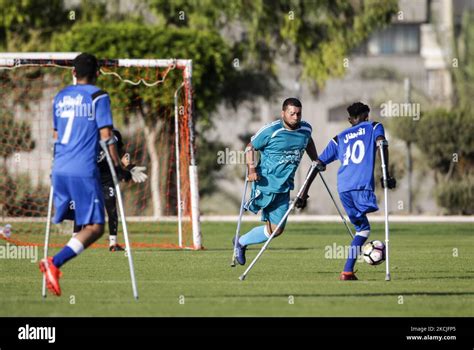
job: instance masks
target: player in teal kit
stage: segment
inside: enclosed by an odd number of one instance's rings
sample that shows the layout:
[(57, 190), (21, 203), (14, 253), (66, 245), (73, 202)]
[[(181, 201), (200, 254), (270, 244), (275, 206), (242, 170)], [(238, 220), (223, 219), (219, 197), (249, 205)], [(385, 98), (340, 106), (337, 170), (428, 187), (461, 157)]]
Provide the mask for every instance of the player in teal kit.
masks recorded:
[(112, 132), (113, 124), (110, 106), (110, 99), (107, 93), (94, 85), (99, 75), (99, 66), (96, 58), (92, 55), (84, 53), (77, 56), (74, 60), (74, 68), (73, 73), (77, 80), (77, 85), (72, 85), (65, 88), (56, 95), (53, 106), (53, 118), (55, 145), (52, 179), (55, 213), (53, 223), (59, 223), (66, 219), (76, 221), (78, 225), (83, 226), (82, 230), (76, 234), (57, 255), (40, 260), (40, 268), (45, 276), (48, 289), (54, 294), (59, 296), (61, 292), (59, 281), (61, 274), (59, 268), (65, 263), (79, 254), (99, 238), (104, 230), (104, 201), (97, 164), (97, 158), (99, 150), (99, 140), (104, 140), (108, 146), (119, 177), (123, 177), (126, 170), (121, 168)]
[[(387, 187), (391, 189), (396, 187), (396, 181), (388, 173), (388, 144), (385, 138), (384, 128), (381, 123), (368, 121), (370, 109), (367, 105), (357, 102), (348, 107), (350, 127), (333, 138), (321, 154), (319, 158), (319, 162), (323, 169), (328, 164), (338, 159), (341, 163), (338, 173), (338, 190), (341, 201), (351, 222), (355, 226), (356, 234), (351, 244), (351, 252), (360, 252), (360, 249), (370, 235), (370, 225), (366, 214), (379, 210), (374, 192), (374, 168), (377, 148), (380, 142), (383, 146), (383, 150), (387, 167)], [(358, 280), (353, 271), (357, 256), (349, 256), (340, 277), (341, 280)]]
[[(262, 243), (268, 240), (289, 207), (290, 191), (294, 189), (294, 176), (303, 155), (306, 149), (311, 160), (317, 160), (317, 155), (315, 146), (311, 137), (312, 129), (310, 124), (302, 120), (302, 104), (297, 98), (289, 98), (284, 101), (282, 108), (281, 118), (261, 128), (252, 138), (246, 149), (246, 161), (248, 169), (248, 181), (252, 183), (252, 191), (251, 198), (246, 205), (247, 209), (255, 213), (262, 212), (261, 220), (267, 224), (253, 228), (239, 239), (236, 245), (236, 259), (241, 266), (246, 263), (245, 254), (247, 246)], [(257, 165), (255, 162), (255, 151), (260, 151), (260, 159)], [(283, 232), (285, 223), (279, 229), (274, 236), (278, 236)]]

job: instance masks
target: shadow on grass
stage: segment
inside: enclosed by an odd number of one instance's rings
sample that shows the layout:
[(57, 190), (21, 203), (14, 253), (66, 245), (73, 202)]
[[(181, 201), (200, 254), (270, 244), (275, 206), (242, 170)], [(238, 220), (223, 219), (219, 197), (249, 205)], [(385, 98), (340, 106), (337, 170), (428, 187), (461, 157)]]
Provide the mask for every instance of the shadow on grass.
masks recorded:
[[(275, 247), (271, 247), (266, 250), (268, 251), (289, 251), (287, 252), (296, 251), (303, 251), (318, 250), (318, 248), (304, 247)], [(206, 247), (205, 251), (230, 251), (230, 255), (232, 252), (233, 248), (231, 247), (229, 248), (213, 248), (207, 249)], [(251, 252), (253, 251), (257, 252), (259, 251), (261, 247), (253, 248), (247, 249), (247, 252)]]

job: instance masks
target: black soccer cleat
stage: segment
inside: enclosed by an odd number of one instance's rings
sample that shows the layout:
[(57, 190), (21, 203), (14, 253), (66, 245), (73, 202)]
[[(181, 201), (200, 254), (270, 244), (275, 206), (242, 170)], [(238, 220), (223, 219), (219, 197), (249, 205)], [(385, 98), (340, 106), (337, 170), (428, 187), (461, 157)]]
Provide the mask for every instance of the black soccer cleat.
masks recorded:
[(121, 246), (118, 244), (116, 244), (111, 246), (110, 245), (109, 250), (110, 252), (123, 251), (125, 251), (125, 249)]

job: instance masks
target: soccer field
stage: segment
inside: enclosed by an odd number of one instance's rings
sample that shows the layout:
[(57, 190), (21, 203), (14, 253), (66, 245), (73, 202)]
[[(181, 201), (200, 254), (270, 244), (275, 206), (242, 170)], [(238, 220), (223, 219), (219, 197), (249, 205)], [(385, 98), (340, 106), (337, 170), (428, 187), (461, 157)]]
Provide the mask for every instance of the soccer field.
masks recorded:
[[(359, 281), (337, 281), (345, 260), (327, 258), (327, 246), (350, 244), (342, 223), (290, 223), (284, 235), (274, 240), (244, 282), (237, 279), (244, 270), (243, 266), (230, 267), (232, 248), (231, 240), (235, 229), (235, 223), (202, 223), (205, 251), (187, 251), (148, 249), (135, 249), (133, 253), (140, 297), (139, 301), (133, 301), (127, 260), (123, 253), (112, 253), (102, 248), (90, 249), (64, 267), (61, 283), (63, 294), (60, 298), (49, 295), (45, 301), (41, 297), (41, 276), (37, 265), (28, 260), (8, 259), (1, 260), (0, 291), (0, 316), (474, 316), (474, 240), (472, 224), (391, 224), (391, 252), (392, 282), (385, 282), (385, 265), (371, 266), (361, 261), (357, 263)], [(374, 224), (371, 239), (383, 239), (383, 224)], [(259, 247), (247, 250), (248, 264), (258, 251)], [(131, 224), (131, 232), (139, 232), (147, 224)], [(243, 224), (243, 232), (254, 224)]]

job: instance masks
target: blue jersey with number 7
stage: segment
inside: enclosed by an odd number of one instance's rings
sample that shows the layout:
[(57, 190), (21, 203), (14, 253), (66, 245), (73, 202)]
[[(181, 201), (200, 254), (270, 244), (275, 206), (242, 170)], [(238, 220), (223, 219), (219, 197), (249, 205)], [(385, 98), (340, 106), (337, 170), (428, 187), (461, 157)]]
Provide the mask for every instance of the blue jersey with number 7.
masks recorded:
[(331, 140), (320, 156), (319, 158), (324, 164), (328, 164), (338, 159), (341, 164), (338, 173), (338, 192), (340, 193), (355, 190), (370, 190), (374, 191), (374, 168), (377, 148), (376, 143), (376, 139), (380, 136), (384, 136), (384, 129), (382, 123), (366, 121), (345, 130)]
[(66, 87), (56, 95), (53, 105), (53, 118), (54, 130), (57, 131), (58, 137), (55, 143), (55, 149), (53, 173), (59, 175), (86, 177), (98, 176), (97, 159), (99, 148), (99, 129), (106, 127), (113, 127), (112, 115), (110, 105), (110, 98), (106, 92), (93, 85), (80, 84)]

